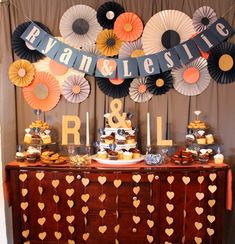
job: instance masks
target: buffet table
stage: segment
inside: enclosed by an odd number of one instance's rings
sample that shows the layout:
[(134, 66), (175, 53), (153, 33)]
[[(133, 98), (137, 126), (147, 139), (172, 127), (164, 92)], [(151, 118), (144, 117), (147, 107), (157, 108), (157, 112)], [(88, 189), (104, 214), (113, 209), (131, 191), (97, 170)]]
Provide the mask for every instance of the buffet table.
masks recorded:
[(93, 162), (90, 166), (76, 167), (66, 164), (58, 166), (48, 166), (41, 163), (32, 164), (13, 162), (6, 164), (5, 193), (9, 203), (12, 207), (14, 235), (14, 243), (93, 243), (187, 243), (222, 243), (223, 216), (225, 208), (231, 208), (231, 172), (227, 164), (217, 165), (212, 162), (205, 164), (196, 163), (188, 166), (177, 166), (169, 162), (159, 166), (148, 166), (142, 162), (134, 165), (124, 166), (116, 166), (104, 165)]

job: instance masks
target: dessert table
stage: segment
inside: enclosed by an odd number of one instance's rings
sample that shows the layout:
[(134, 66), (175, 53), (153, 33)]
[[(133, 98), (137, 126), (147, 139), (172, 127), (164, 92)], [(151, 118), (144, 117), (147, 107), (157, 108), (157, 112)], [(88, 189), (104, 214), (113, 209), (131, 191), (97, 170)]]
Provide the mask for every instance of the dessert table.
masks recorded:
[(167, 162), (157, 166), (149, 166), (142, 162), (132, 165), (122, 165), (116, 166), (101, 164), (93, 161), (89, 166), (73, 167), (68, 164), (49, 166), (39, 162), (33, 164), (13, 162), (7, 164), (5, 170), (5, 196), (12, 207), (14, 236), (14, 243), (93, 243), (210, 243), (222, 243), (224, 209), (231, 209), (231, 170), (227, 164), (216, 165), (211, 161), (206, 164), (196, 163), (184, 166), (177, 165)]

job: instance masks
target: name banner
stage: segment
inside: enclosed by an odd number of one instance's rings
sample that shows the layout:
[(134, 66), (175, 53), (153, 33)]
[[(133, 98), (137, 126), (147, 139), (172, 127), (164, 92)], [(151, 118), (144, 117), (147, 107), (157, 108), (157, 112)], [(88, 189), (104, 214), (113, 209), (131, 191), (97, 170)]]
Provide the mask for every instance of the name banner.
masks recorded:
[(181, 63), (186, 64), (201, 56), (200, 50), (204, 52), (208, 52), (212, 48), (222, 42), (234, 33), (233, 28), (222, 18), (220, 18), (207, 29), (203, 31), (194, 37), (170, 49), (158, 53), (135, 58), (119, 59), (103, 57), (104, 56), (96, 56), (86, 52), (78, 50), (60, 41), (47, 33), (37, 25), (32, 22), (22, 35), (21, 38), (38, 51), (48, 57), (70, 68), (71, 67), (84, 73), (98, 77), (113, 78), (117, 77), (122, 78), (134, 78), (139, 76), (143, 77), (160, 73), (171, 69), (180, 67)]

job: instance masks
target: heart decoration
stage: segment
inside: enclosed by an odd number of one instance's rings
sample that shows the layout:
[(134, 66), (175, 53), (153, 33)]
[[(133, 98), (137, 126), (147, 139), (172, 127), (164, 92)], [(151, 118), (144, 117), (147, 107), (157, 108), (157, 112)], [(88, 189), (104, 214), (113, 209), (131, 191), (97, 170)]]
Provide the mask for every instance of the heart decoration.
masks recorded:
[(75, 205), (74, 204), (73, 200), (68, 200), (67, 203), (70, 208), (71, 208)]
[(174, 192), (170, 191), (167, 191), (166, 193), (167, 197), (171, 200), (173, 199), (175, 195)]
[(54, 215), (53, 213), (53, 217), (57, 223), (58, 222), (59, 222), (61, 218), (61, 215), (56, 213)]
[(149, 182), (152, 183), (154, 179), (154, 174), (148, 174), (148, 176), (147, 177)]
[(151, 204), (147, 205), (147, 208), (150, 213), (152, 213), (155, 209), (154, 205), (149, 205)]
[(28, 242), (24, 242), (24, 244), (30, 244), (30, 241), (26, 241)]
[(65, 178), (68, 184), (71, 184), (74, 180), (75, 179), (73, 175), (67, 175)]
[(149, 243), (152, 243), (154, 241), (154, 237), (150, 235), (147, 235), (146, 237)]
[(133, 206), (136, 208), (138, 208), (140, 204), (140, 200), (138, 199), (139, 200), (135, 199), (133, 202)]
[(67, 188), (66, 193), (70, 198), (74, 193), (74, 189), (72, 187), (71, 189), (68, 189)]
[(196, 207), (195, 210), (198, 215), (201, 215), (204, 211), (205, 210), (201, 207)]
[(89, 237), (90, 234), (88, 233), (84, 233), (83, 236), (83, 240), (86, 241)]
[(90, 180), (87, 178), (82, 178), (82, 180), (81, 180), (84, 187), (85, 187), (89, 184)]
[[(97, 61), (97, 68), (101, 74), (105, 77), (106, 77), (106, 76), (111, 74), (111, 77), (113, 73), (116, 69), (117, 64), (113, 59), (109, 59), (99, 58)], [(103, 67), (106, 67), (109, 72), (108, 74), (106, 70), (106, 69)]]
[(62, 235), (61, 232), (54, 232), (54, 234), (57, 240), (61, 239)]
[(87, 214), (89, 210), (88, 206), (83, 206), (81, 210), (82, 210), (83, 214), (86, 215)]
[(197, 244), (201, 244), (202, 242), (202, 238), (198, 237), (195, 237), (194, 240), (196, 243)]
[(104, 209), (99, 211), (99, 215), (101, 218), (105, 218), (104, 217), (106, 213), (106, 210)]
[(36, 178), (40, 181), (43, 179), (45, 174), (43, 173), (45, 172), (40, 172), (36, 173)]
[(98, 178), (98, 182), (102, 185), (106, 182), (107, 178), (104, 176), (99, 176)]
[(107, 226), (105, 225), (101, 226), (99, 226), (99, 229), (98, 227), (99, 232), (103, 234), (104, 233), (106, 232), (107, 228)]
[(25, 173), (21, 174), (19, 176), (20, 181), (24, 182), (27, 178), (27, 174)]
[(116, 238), (115, 240), (115, 244), (119, 244), (119, 242)]
[(40, 232), (38, 236), (40, 240), (44, 240), (47, 234), (46, 232), (41, 232), (41, 234)]
[(135, 175), (133, 175), (132, 178), (135, 183), (139, 183), (139, 182), (141, 179), (141, 175), (137, 174)]
[(216, 179), (217, 176), (216, 173), (211, 173), (210, 172), (209, 177), (212, 182)]
[(182, 238), (182, 244), (186, 243), (185, 242), (186, 238), (184, 235)]
[(26, 224), (28, 217), (27, 219), (27, 215), (23, 214), (23, 219)]
[(43, 193), (43, 187), (42, 186), (38, 186), (38, 191), (41, 196)]
[(198, 179), (199, 184), (202, 184), (204, 180), (204, 176), (198, 176), (197, 181)]
[(174, 209), (174, 205), (172, 204), (167, 203), (166, 206), (167, 210), (170, 212)]
[(140, 190), (140, 186), (135, 186), (133, 189), (134, 194), (137, 195), (138, 195), (138, 194)]
[(204, 193), (200, 192), (197, 192), (196, 195), (197, 198), (200, 202), (204, 197)]
[(207, 218), (210, 223), (213, 223), (215, 221), (216, 217), (213, 215), (208, 215)]
[(40, 218), (38, 220), (39, 225), (42, 225), (40, 226), (44, 225), (44, 224), (46, 220), (46, 218), (44, 217)]
[(72, 235), (74, 233), (75, 229), (74, 227), (69, 225), (68, 228), (69, 231)]
[(22, 235), (25, 239), (26, 238), (29, 236), (30, 231), (29, 230), (26, 230), (22, 231)]
[(59, 196), (57, 195), (53, 195), (54, 202), (57, 203), (59, 202)]
[(217, 186), (215, 185), (209, 185), (208, 187), (209, 191), (213, 194), (217, 189)]
[(203, 227), (202, 223), (198, 222), (195, 222), (194, 224), (197, 230), (199, 230)]
[(115, 179), (113, 183), (116, 188), (119, 188), (122, 183), (123, 182), (119, 179)]
[(184, 183), (186, 185), (190, 183), (190, 177), (184, 176), (183, 175), (182, 180)]
[(22, 202), (21, 205), (20, 205), (22, 210), (26, 210), (28, 206), (28, 202)]
[(170, 226), (173, 222), (175, 220), (171, 217), (167, 216), (166, 219), (167, 222)]
[(69, 244), (75, 244), (75, 241), (74, 240), (70, 240), (69, 238), (68, 243)]
[(24, 188), (21, 189), (22, 195), (24, 198), (28, 193), (28, 189)]
[(149, 220), (148, 218), (147, 223), (150, 229), (151, 228), (154, 226), (154, 221), (153, 220)]
[(87, 202), (89, 200), (90, 196), (89, 194), (83, 194), (82, 193), (81, 198), (84, 202)]
[(174, 229), (171, 228), (167, 228), (166, 227), (165, 232), (169, 237), (174, 233)]
[(55, 188), (57, 188), (60, 182), (59, 180), (52, 180), (52, 186)]
[(171, 184), (174, 182), (174, 176), (168, 176), (167, 179), (168, 183)]
[(140, 221), (141, 220), (139, 216), (134, 216), (132, 217), (135, 224), (138, 224)]
[(104, 193), (103, 193), (99, 196), (99, 200), (102, 202), (104, 202), (106, 198), (106, 194)]
[(69, 224), (70, 224), (74, 221), (75, 217), (74, 215), (69, 215), (71, 216), (67, 216), (66, 219)]
[(207, 227), (207, 232), (209, 236), (212, 236), (214, 233), (215, 232), (214, 229), (208, 228)]
[(164, 244), (173, 244), (171, 242), (165, 241)]
[(208, 199), (208, 204), (211, 208), (215, 205), (216, 201), (215, 199), (210, 199), (209, 201)]
[(117, 233), (119, 232), (120, 226), (118, 223), (114, 228), (114, 232)]

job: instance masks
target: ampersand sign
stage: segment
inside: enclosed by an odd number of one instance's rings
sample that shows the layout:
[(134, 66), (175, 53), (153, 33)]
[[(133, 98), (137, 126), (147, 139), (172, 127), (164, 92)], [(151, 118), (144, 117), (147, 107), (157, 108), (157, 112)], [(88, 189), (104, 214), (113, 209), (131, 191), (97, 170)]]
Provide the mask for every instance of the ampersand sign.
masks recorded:
[[(125, 120), (126, 118), (126, 113), (121, 114), (119, 113), (122, 108), (122, 104), (121, 100), (117, 99), (115, 99), (111, 102), (110, 106), (111, 112), (108, 118), (108, 123), (111, 128), (126, 128), (128, 127)], [(115, 123), (113, 120), (113, 119), (115, 116), (118, 122)]]

